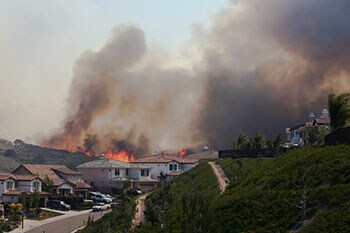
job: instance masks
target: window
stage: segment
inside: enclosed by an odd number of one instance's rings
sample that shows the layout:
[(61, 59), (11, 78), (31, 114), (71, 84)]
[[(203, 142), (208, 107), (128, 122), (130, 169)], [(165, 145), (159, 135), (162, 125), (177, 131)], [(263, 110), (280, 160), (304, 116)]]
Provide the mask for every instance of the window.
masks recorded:
[(126, 176), (128, 176), (128, 169), (126, 169)]
[(40, 186), (40, 182), (39, 181), (35, 181), (34, 180), (33, 185), (34, 190), (39, 190)]
[(14, 188), (14, 183), (11, 181), (7, 181), (6, 184), (6, 188), (10, 190), (13, 190)]
[(169, 170), (172, 171), (176, 171), (177, 169), (177, 164), (169, 164)]
[(141, 169), (141, 176), (145, 176), (143, 177), (148, 176), (149, 176), (149, 170), (147, 169)]
[(115, 169), (115, 176), (119, 176), (120, 174), (120, 170), (119, 169)]

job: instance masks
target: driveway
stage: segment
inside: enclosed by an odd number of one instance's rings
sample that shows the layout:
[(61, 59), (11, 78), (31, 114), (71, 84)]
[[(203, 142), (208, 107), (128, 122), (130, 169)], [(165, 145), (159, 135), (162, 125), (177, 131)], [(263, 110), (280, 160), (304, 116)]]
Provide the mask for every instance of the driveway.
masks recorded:
[(12, 233), (70, 233), (79, 228), (85, 225), (87, 221), (89, 216), (96, 220), (97, 220), (107, 213), (111, 212), (111, 210), (100, 212), (93, 212), (90, 210), (83, 211), (68, 211), (63, 215), (47, 219), (40, 221), (34, 220), (30, 220), (24, 219), (24, 230), (20, 227), (10, 232)]

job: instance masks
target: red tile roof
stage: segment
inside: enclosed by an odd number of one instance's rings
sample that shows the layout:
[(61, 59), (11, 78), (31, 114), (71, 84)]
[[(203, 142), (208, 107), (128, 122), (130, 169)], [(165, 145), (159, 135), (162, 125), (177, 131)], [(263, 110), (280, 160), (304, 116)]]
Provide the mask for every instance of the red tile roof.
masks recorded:
[(16, 175), (11, 173), (1, 172), (0, 173), (0, 180), (6, 180), (10, 178), (11, 178), (18, 181), (31, 181), (37, 178), (41, 179), (37, 176), (29, 175)]
[(69, 182), (73, 184), (75, 189), (91, 189), (91, 186), (85, 182), (81, 182), (82, 181), (78, 182)]
[(37, 178), (41, 180), (43, 180), (39, 178), (41, 177), (30, 175), (13, 175), (15, 178), (15, 180), (20, 181), (31, 181)]
[(170, 176), (178, 176), (184, 173), (182, 172), (184, 171), (171, 171), (170, 174)]
[(68, 175), (80, 175), (82, 174), (76, 171), (74, 171), (63, 165), (55, 165), (51, 168), (54, 170)]
[(164, 154), (155, 154), (157, 155), (145, 156), (147, 157), (142, 157), (134, 161), (134, 163), (168, 163), (174, 161), (175, 161), (179, 163), (196, 163), (200, 160), (196, 159), (194, 159), (182, 158), (177, 156), (173, 156)]
[(314, 123), (315, 125), (315, 123), (319, 125), (325, 125), (330, 123), (328, 119), (326, 118), (315, 118)]
[(20, 191), (16, 190), (12, 190), (8, 191), (4, 193), (3, 194), (3, 195), (8, 196), (16, 196), (24, 192), (23, 190), (18, 190)]
[(11, 173), (1, 172), (0, 173), (0, 180), (4, 181), (5, 180), (6, 180), (10, 178), (15, 179), (13, 178)]
[(54, 165), (34, 164), (23, 164), (22, 166), (28, 170), (28, 171), (34, 175), (38, 176), (40, 179), (45, 180), (46, 176), (51, 180), (53, 181), (54, 185), (55, 186), (59, 186), (67, 182), (69, 182), (68, 181), (60, 177), (57, 173), (63, 173), (69, 175), (79, 175), (81, 174), (77, 172), (69, 169), (69, 168), (64, 165)]

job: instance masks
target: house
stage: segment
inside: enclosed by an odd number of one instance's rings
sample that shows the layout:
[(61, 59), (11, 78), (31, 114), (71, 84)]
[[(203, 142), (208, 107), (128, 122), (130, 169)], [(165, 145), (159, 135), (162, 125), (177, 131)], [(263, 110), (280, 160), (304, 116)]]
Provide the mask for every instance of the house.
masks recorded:
[(53, 182), (53, 195), (66, 196), (75, 195), (80, 196), (84, 198), (87, 198), (88, 191), (91, 189), (91, 186), (81, 179), (81, 174), (78, 172), (72, 170), (63, 165), (54, 165), (32, 164), (22, 164), (16, 169), (11, 174), (18, 175), (30, 175), (39, 177), (44, 182), (46, 178)]
[(42, 192), (41, 188), (42, 186), (42, 180), (40, 177), (32, 175), (17, 175), (10, 173), (0, 172), (0, 196), (2, 200), (6, 203), (19, 202), (19, 197), (37, 192), (41, 194), (44, 204), (47, 198), (48, 193)]
[(329, 118), (329, 113), (327, 109), (323, 109), (322, 111), (322, 115), (320, 117), (316, 118), (314, 114), (312, 113), (309, 114), (309, 121), (306, 122), (286, 129), (285, 133), (286, 135), (286, 142), (287, 144), (291, 144), (295, 146), (301, 146), (305, 145), (306, 141), (305, 140), (305, 129), (308, 127), (315, 127), (319, 129), (323, 127), (328, 127), (330, 123)]
[(151, 169), (151, 178), (155, 179), (159, 179), (164, 176), (176, 176), (181, 174), (193, 168), (199, 163), (199, 159), (195, 158), (182, 158), (177, 156), (173, 156), (161, 153), (158, 153), (153, 155), (139, 158), (132, 163), (150, 167)]
[(79, 172), (82, 174), (82, 178), (88, 182), (92, 186), (94, 190), (105, 192), (112, 192), (112, 189), (122, 193), (126, 188), (137, 188), (143, 191), (148, 191), (158, 187), (159, 181), (155, 179), (151, 178), (150, 173), (151, 167), (138, 164), (129, 163), (105, 158), (101, 158), (101, 159), (81, 164), (77, 167)]

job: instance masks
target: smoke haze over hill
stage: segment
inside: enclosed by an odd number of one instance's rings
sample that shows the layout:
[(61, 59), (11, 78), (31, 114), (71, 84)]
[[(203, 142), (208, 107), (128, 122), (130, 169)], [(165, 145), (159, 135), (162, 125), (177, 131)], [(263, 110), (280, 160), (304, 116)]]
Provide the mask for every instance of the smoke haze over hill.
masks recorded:
[(194, 25), (193, 36), (181, 53), (176, 57), (150, 49), (147, 45), (147, 34), (139, 27), (131, 24), (117, 26), (112, 30), (111, 37), (99, 51), (85, 51), (75, 63), (66, 115), (62, 125), (62, 129), (45, 141), (48, 145), (56, 147), (64, 143), (63, 136), (70, 135), (75, 145), (83, 147), (83, 151), (103, 152), (106, 148), (125, 149), (131, 151), (137, 155), (148, 153), (156, 149), (175, 149), (208, 145), (217, 148), (227, 147), (242, 132), (252, 134), (259, 130), (271, 136), (283, 132), (284, 128), (300, 121), (311, 111), (319, 111), (326, 106), (327, 93), (334, 92), (347, 91), (349, 86), (349, 70), (350, 49), (347, 44), (350, 40), (350, 2), (345, 0), (333, 1), (322, 0), (318, 1), (312, 0), (306, 1), (249, 0), (245, 1), (232, 1), (229, 7), (220, 11), (214, 18), (214, 24), (209, 30)]

